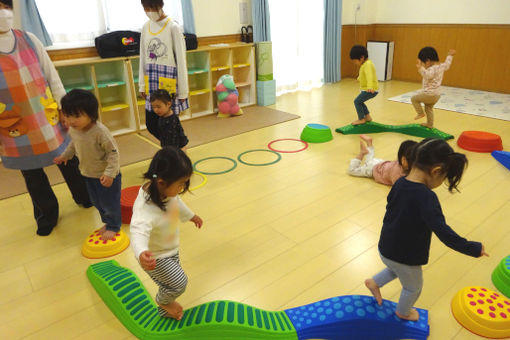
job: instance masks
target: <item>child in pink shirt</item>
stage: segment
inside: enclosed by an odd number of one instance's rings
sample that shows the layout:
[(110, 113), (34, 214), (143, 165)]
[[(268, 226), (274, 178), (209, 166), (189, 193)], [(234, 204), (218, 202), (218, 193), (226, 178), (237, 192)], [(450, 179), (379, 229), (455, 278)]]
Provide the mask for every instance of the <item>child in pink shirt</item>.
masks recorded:
[[(450, 68), (453, 57), (457, 51), (450, 49), (444, 63), (439, 63), (439, 59), (436, 50), (432, 47), (424, 47), (419, 51), (417, 65), (418, 71), (423, 77), (422, 83), (423, 89), (411, 98), (411, 101), (417, 113), (415, 120), (422, 118), (426, 115), (427, 119), (427, 123), (422, 123), (421, 125), (432, 129), (434, 121), (433, 107), (440, 98), (440, 86), (442, 82), (444, 72)], [(425, 108), (425, 114), (424, 112), (421, 103), (423, 103)]]
[[(385, 161), (374, 157), (374, 150), (372, 142), (372, 138), (366, 135), (360, 135), (360, 152), (357, 157), (351, 160), (348, 171), (349, 175), (360, 177), (373, 177), (376, 182), (391, 186), (401, 177), (405, 175), (410, 166), (407, 160), (406, 154), (410, 147), (416, 144), (416, 142), (409, 140), (402, 142), (398, 151), (398, 160), (390, 161)], [(363, 163), (363, 158), (366, 161)]]

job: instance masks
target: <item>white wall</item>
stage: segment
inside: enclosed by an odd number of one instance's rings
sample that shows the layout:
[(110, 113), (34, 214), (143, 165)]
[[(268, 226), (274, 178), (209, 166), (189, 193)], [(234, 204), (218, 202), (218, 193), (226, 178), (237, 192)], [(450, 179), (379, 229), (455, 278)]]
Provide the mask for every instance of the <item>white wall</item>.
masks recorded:
[(504, 0), (394, 0), (343, 0), (342, 9), (342, 25), (354, 24), (354, 18), (356, 5), (360, 3), (360, 9), (357, 13), (357, 24), (386, 23), (425, 24), (510, 24), (510, 0)]
[[(375, 22), (375, 16), (378, 3), (378, 0), (342, 0), (342, 25), (351, 25), (355, 24), (364, 25), (371, 24)], [(359, 4), (359, 10), (356, 9)]]
[[(251, 0), (192, 0), (197, 37), (235, 34), (240, 33), (241, 27), (247, 24), (251, 24)], [(245, 2), (250, 12), (248, 13), (249, 23), (240, 23), (239, 4)]]

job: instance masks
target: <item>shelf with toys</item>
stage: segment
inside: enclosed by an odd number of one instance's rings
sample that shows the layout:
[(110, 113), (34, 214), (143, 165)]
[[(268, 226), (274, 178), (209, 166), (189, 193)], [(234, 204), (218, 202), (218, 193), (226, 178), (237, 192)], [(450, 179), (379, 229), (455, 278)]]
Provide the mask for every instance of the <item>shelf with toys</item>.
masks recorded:
[[(140, 94), (138, 85), (139, 77), (139, 56), (102, 59), (98, 57), (65, 60), (54, 63), (67, 92), (74, 88), (79, 88), (92, 91), (96, 96), (100, 104), (99, 119), (116, 135), (133, 132), (145, 129), (145, 100)], [(213, 46), (204, 46), (194, 50), (187, 51), (187, 59), (190, 108), (179, 115), (181, 120), (190, 119), (210, 114), (214, 114), (217, 110), (215, 87), (220, 77), (225, 74), (233, 75), (239, 94), (239, 102), (240, 106), (256, 105), (255, 57), (254, 45), (250, 43), (232, 43)]]

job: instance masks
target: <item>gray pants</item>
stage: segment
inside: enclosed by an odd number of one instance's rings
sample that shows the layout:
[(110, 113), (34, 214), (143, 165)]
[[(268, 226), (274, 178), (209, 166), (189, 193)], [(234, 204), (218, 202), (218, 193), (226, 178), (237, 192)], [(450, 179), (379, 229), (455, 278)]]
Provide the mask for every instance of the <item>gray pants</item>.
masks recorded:
[(402, 290), (397, 307), (397, 311), (402, 315), (408, 315), (421, 293), (423, 285), (423, 281), (422, 266), (412, 266), (399, 263), (386, 258), (380, 254), (381, 260), (387, 267), (374, 276), (373, 278), (378, 287), (382, 287), (393, 280), (398, 277), (402, 285)]
[(435, 105), (440, 98), (440, 95), (432, 95), (421, 92), (411, 97), (411, 101), (418, 115), (423, 115), (424, 113), (421, 103), (423, 103), (425, 108), (425, 112), (427, 120), (427, 125), (433, 126), (434, 122), (433, 106)]
[[(159, 287), (159, 289), (155, 299), (158, 304), (165, 305), (172, 303), (179, 296), (185, 291), (188, 279), (180, 264), (179, 253), (170, 257), (156, 259), (156, 266), (154, 270), (146, 271), (149, 275)], [(164, 316), (168, 313), (159, 306), (158, 308), (159, 314)]]

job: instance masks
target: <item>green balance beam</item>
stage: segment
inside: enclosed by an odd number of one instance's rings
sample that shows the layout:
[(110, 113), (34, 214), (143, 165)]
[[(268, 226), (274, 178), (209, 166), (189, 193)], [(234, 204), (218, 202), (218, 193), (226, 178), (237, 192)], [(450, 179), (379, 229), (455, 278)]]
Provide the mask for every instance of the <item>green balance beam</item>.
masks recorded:
[(140, 339), (164, 339), (168, 340), (175, 339), (213, 340), (244, 339), (248, 340), (267, 339), (297, 340), (298, 336), (294, 327), (284, 311), (276, 312), (263, 310), (237, 302), (221, 300), (202, 304), (186, 310), (181, 320), (162, 317), (158, 314), (158, 308), (137, 276), (130, 270), (120, 266), (114, 259), (89, 266), (87, 273), (89, 280), (105, 303), (123, 324), (129, 330)]
[(454, 136), (434, 128), (429, 128), (422, 126), (419, 124), (395, 125), (387, 125), (371, 121), (360, 125), (347, 125), (336, 129), (335, 131), (344, 134), (360, 134), (369, 133), (392, 132), (400, 133), (413, 136), (425, 138), (431, 137), (432, 138), (439, 138), (445, 140), (453, 139)]

